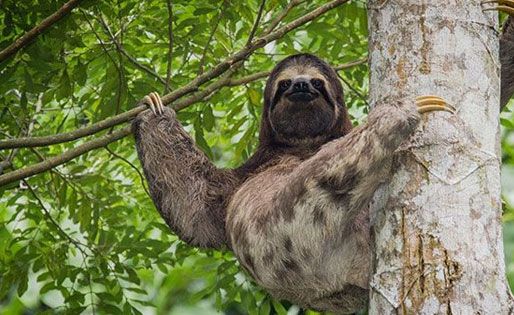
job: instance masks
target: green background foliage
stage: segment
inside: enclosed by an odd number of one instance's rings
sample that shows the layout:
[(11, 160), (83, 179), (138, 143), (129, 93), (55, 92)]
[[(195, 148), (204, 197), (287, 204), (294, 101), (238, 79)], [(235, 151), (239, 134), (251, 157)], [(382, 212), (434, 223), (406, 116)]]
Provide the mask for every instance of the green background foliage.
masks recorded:
[[(92, 151), (52, 170), (0, 189), (0, 313), (13, 314), (31, 313), (170, 314), (207, 314), (219, 312), (230, 314), (295, 314), (299, 309), (285, 302), (274, 301), (241, 271), (233, 255), (229, 252), (203, 251), (189, 247), (173, 236), (158, 214), (147, 192), (131, 136), (100, 149)], [(170, 38), (168, 27), (169, 10), (166, 1), (117, 0), (113, 1), (86, 1), (15, 56), (0, 64), (0, 138), (50, 135), (74, 130), (131, 109), (146, 94), (152, 91), (164, 92), (168, 64), (171, 70), (170, 90), (175, 90), (245, 46), (258, 12), (261, 1), (211, 1), (201, 0), (173, 1), (171, 64), (168, 59)], [(179, 112), (178, 117), (205, 153), (220, 167), (233, 167), (242, 163), (256, 147), (264, 83), (262, 79), (221, 90)], [(364, 3), (356, 1), (339, 7), (252, 54), (235, 74), (235, 78), (271, 69), (278, 60), (296, 52), (313, 52), (335, 66), (367, 57), (367, 23)], [(62, 6), (63, 1), (47, 0), (20, 1), (0, 0), (0, 51)], [(514, 180), (514, 119), (511, 112), (502, 113), (503, 182), (505, 206), (505, 243), (509, 280), (514, 284)], [(368, 70), (365, 64), (339, 71), (346, 88), (345, 100), (357, 125), (367, 113)], [(72, 142), (37, 148), (0, 151), (0, 161), (12, 160), (12, 171), (56, 155), (107, 132)], [(282, 0), (267, 0), (257, 31), (257, 37), (288, 4)], [(304, 1), (288, 14), (279, 26), (305, 14), (327, 1)]]

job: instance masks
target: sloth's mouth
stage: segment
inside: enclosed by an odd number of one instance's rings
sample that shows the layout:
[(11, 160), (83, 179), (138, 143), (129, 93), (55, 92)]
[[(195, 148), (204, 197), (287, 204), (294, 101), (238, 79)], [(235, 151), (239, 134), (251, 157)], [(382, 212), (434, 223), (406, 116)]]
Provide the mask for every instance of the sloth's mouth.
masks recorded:
[(290, 94), (287, 96), (288, 100), (295, 102), (306, 102), (311, 101), (317, 97), (318, 95), (319, 94), (305, 91), (297, 91), (299, 92), (294, 92)]

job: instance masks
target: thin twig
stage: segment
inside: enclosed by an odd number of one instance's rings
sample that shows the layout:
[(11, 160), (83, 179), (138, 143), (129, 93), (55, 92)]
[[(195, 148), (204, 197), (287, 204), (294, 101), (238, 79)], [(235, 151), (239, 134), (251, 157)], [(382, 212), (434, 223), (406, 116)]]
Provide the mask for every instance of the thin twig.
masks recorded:
[[(122, 54), (118, 48), (117, 50), (118, 60), (118, 64), (115, 63), (113, 59), (112, 59), (118, 74), (118, 83), (117, 85), (118, 89), (116, 93), (116, 109), (114, 115), (118, 114), (121, 107), (121, 96), (123, 87), (125, 80), (123, 61)], [(110, 29), (102, 16), (99, 11), (97, 15), (98, 17), (97, 19), (103, 27), (105, 32), (112, 38), (112, 40), (116, 41), (115, 37), (112, 33)], [(120, 29), (120, 41), (119, 46), (122, 46), (122, 41), (121, 43), (123, 33), (123, 29)]]
[[(36, 116), (41, 112), (42, 106), (42, 102), (40, 98), (36, 101), (36, 107), (31, 119), (26, 129), (22, 128), (19, 129), (25, 129), (20, 133), (25, 135), (23, 136), (29, 138), (33, 130), (35, 124), (37, 120), (36, 121)], [(0, 174), (2, 174), (4, 169), (13, 167), (13, 166), (12, 162), (18, 153), (19, 152), (19, 148), (14, 148), (7, 157), (4, 161), (0, 162)]]
[(210, 34), (206, 44), (203, 49), (202, 56), (199, 63), (198, 74), (199, 75), (203, 73), (203, 69), (208, 49), (216, 31), (223, 16), (226, 8), (227, 2), (227, 0), (224, 0), (221, 5), (218, 15), (213, 28)]
[(135, 67), (145, 72), (158, 80), (163, 84), (166, 84), (166, 80), (163, 78), (156, 72), (152, 69), (140, 63), (124, 49), (123, 45), (118, 41), (108, 25), (104, 19), (100, 17), (98, 20), (110, 38), (119, 53), (126, 57), (128, 61), (132, 63)]
[(117, 71), (119, 71), (118, 65), (117, 65), (115, 60), (114, 59), (110, 54), (106, 44), (105, 44), (100, 36), (95, 30), (94, 26), (93, 25), (89, 19), (86, 12), (83, 10), (81, 10), (82, 15), (83, 13), (84, 18), (91, 29), (92, 32), (97, 39), (101, 47), (105, 54), (106, 54), (113, 64)]
[(150, 194), (150, 193), (146, 185), (146, 182), (143, 175), (137, 167), (127, 159), (120, 155), (115, 152), (108, 147), (108, 145), (107, 144), (104, 148), (113, 156), (121, 160), (127, 164), (133, 169), (134, 169), (139, 176), (143, 188), (149, 197), (151, 197)]
[(343, 76), (338, 73), (338, 77), (344, 82), (346, 86), (358, 96), (366, 105), (369, 109), (369, 104), (365, 96), (348, 82)]
[(210, 95), (223, 87), (228, 85), (231, 80), (231, 76), (243, 65), (243, 61), (240, 61), (229, 69), (219, 80), (211, 84), (201, 91), (194, 94), (187, 98), (183, 100), (176, 102), (173, 107), (177, 111), (185, 108), (195, 103), (204, 99)]
[(172, 63), (174, 39), (173, 32), (173, 8), (171, 0), (167, 0), (168, 18), (168, 36), (169, 42), (167, 60), (167, 64), (166, 81), (165, 85), (164, 92), (163, 94), (167, 94), (170, 90), (171, 69)]
[(51, 215), (49, 210), (47, 209), (42, 201), (42, 199), (38, 196), (33, 188), (27, 181), (23, 180), (24, 184), (27, 186), (29, 190), (40, 206), (45, 216), (56, 229), (62, 237), (69, 240), (77, 249), (81, 251), (83, 255), (88, 256), (89, 256), (84, 250), (82, 247), (83, 246), (89, 249), (90, 248), (86, 245), (74, 239), (65, 232), (55, 220)]
[(258, 13), (253, 25), (249, 36), (246, 44), (247, 46), (250, 45), (254, 37), (260, 22), (262, 15), (265, 6), (266, 0), (261, 0), (261, 2)]
[(76, 7), (83, 0), (71, 0), (66, 3), (58, 10), (54, 13), (46, 18), (39, 24), (23, 35), (10, 45), (1, 51), (0, 52), (0, 63), (18, 52), (22, 48), (27, 45), (39, 35), (44, 32), (54, 24), (63, 18)]

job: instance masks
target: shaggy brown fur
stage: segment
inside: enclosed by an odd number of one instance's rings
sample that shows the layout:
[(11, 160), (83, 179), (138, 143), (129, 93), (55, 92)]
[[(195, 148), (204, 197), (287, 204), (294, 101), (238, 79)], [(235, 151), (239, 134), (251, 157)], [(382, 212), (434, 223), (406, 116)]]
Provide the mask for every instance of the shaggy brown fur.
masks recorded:
[(342, 87), (335, 72), (330, 66), (313, 55), (301, 54), (286, 58), (275, 67), (267, 81), (258, 150), (245, 164), (234, 170), (217, 169), (195, 145), (176, 119), (173, 111), (167, 108), (160, 116), (147, 111), (139, 115), (133, 124), (137, 148), (150, 188), (153, 199), (160, 213), (174, 232), (191, 245), (216, 248), (226, 246), (233, 250), (244, 268), (253, 276), (256, 281), (276, 298), (286, 299), (304, 307), (341, 313), (351, 313), (364, 306), (367, 297), (370, 256), (367, 205), (378, 186), (388, 179), (391, 157), (402, 141), (409, 137), (415, 129), (420, 119), (414, 103), (395, 100), (396, 106), (377, 106), (370, 114), (366, 123), (353, 130), (344, 104)]
[(500, 103), (502, 108), (507, 104), (514, 93), (514, 17), (510, 16), (506, 22), (503, 27), (503, 34), (500, 40), (500, 50), (501, 72), (501, 101)]

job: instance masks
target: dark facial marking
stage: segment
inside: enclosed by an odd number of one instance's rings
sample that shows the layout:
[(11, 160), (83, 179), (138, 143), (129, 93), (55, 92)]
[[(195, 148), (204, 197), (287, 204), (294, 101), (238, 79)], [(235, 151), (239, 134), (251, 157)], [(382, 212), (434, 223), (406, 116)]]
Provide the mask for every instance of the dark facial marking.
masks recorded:
[(283, 80), (279, 82), (278, 87), (279, 85), (279, 90), (284, 91), (288, 89), (291, 85), (291, 80), (287, 79), (288, 80)]
[(313, 79), (311, 79), (311, 83), (314, 88), (318, 90), (320, 90), (324, 85), (324, 84), (323, 80), (315, 78)]
[[(280, 147), (295, 147), (305, 145), (321, 144), (331, 140), (348, 134), (353, 127), (344, 104), (343, 88), (337, 74), (331, 66), (322, 60), (311, 54), (298, 54), (286, 58), (277, 64), (269, 76), (264, 93), (264, 106), (259, 137), (259, 150), (269, 145)], [(299, 70), (297, 79), (301, 79), (303, 69), (314, 69), (318, 74), (312, 71), (305, 71), (306, 75), (312, 75), (312, 79), (307, 77), (311, 91), (318, 96), (310, 101), (298, 103), (288, 99), (285, 94), (290, 93), (295, 77), (295, 70)], [(280, 87), (280, 77), (286, 70), (291, 70), (291, 78), (282, 77), (282, 79), (292, 79), (291, 85), (285, 93)], [(311, 97), (306, 94), (305, 99)], [(299, 99), (304, 98), (300, 94)], [(284, 88), (289, 84), (285, 83)]]

